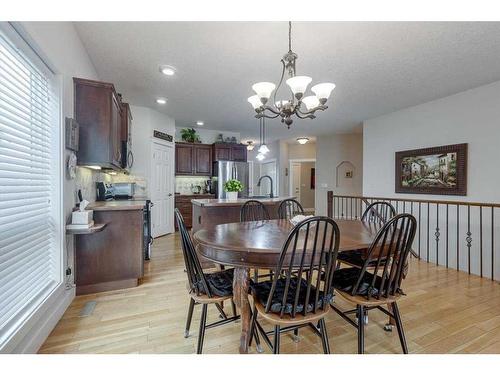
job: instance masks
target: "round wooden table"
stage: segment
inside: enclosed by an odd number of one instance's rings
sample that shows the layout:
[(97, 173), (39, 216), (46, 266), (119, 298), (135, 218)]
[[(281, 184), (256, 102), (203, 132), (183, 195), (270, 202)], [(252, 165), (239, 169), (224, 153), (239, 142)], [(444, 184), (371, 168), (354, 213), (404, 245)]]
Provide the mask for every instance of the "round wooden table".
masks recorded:
[[(262, 268), (273, 269), (277, 264), (281, 249), (293, 226), (288, 220), (270, 220), (262, 221), (220, 224), (209, 230), (202, 229), (196, 232), (193, 237), (197, 252), (207, 259), (216, 263), (235, 267), (233, 286), (233, 299), (236, 305), (240, 310), (242, 328), (240, 340), (240, 353), (248, 353), (249, 334), (251, 319), (251, 311), (248, 296), (248, 292), (250, 280), (249, 269), (254, 268)], [(340, 230), (340, 240), (339, 251), (343, 251), (368, 248), (372, 242), (380, 226), (355, 220), (336, 220)]]

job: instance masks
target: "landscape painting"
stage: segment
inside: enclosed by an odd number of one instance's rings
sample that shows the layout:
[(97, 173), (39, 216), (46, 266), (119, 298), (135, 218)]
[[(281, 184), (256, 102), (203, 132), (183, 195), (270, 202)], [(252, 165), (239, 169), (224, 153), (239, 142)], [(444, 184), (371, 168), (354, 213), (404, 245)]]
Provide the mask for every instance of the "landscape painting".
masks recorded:
[(414, 193), (429, 194), (452, 195), (466, 195), (466, 168), (467, 144), (452, 145), (396, 152), (396, 193)]

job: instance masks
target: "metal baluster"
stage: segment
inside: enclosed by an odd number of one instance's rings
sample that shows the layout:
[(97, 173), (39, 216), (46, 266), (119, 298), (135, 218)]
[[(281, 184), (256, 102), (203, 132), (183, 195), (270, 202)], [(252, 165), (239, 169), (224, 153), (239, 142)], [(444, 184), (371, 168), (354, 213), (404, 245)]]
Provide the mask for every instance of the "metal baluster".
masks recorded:
[(430, 204), (428, 201), (427, 206), (427, 257), (426, 261), (429, 262), (430, 243)]
[(436, 249), (436, 265), (439, 265), (439, 239), (440, 235), (439, 220), (439, 203), (437, 203), (436, 208), (436, 227), (435, 231)]
[(352, 213), (353, 205), (353, 200), (351, 196), (350, 205), (350, 217), (351, 221), (353, 217)]
[(482, 210), (483, 206), (480, 206), (479, 208), (479, 212), (480, 234), (480, 277), (483, 277), (483, 241), (482, 218)]
[(449, 204), (446, 204), (446, 266), (448, 269), (449, 259)]
[(470, 263), (471, 255), (470, 255), (472, 239), (471, 234), (472, 234), (470, 228), (470, 205), (468, 205), (467, 208), (467, 216), (468, 214), (467, 223), (467, 228), (466, 239), (468, 251), (468, 274), (470, 274), (470, 267), (471, 269)]
[(418, 254), (420, 260), (421, 254), (421, 250), (420, 252), (421, 246), (421, 202), (419, 202), (419, 207), (418, 224)]
[(491, 235), (491, 279), (494, 280), (494, 208), (492, 205), (491, 210), (491, 226), (492, 230)]
[(457, 272), (459, 269), (459, 206), (458, 204), (456, 205), (457, 209), (457, 240), (456, 257), (456, 264)]

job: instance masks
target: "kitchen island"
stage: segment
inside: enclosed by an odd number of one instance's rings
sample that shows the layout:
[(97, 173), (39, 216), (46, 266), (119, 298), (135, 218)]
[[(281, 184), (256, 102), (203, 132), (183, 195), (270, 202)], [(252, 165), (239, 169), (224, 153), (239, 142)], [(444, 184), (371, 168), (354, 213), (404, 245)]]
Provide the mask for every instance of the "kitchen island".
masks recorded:
[(192, 216), (192, 229), (193, 233), (201, 229), (209, 229), (218, 224), (231, 223), (240, 221), (240, 210), (242, 205), (249, 200), (255, 200), (259, 201), (265, 205), (272, 220), (278, 218), (278, 208), (281, 202), (286, 199), (294, 198), (296, 197), (277, 197), (271, 198), (251, 197), (249, 198), (240, 198), (235, 200), (223, 199), (194, 199), (191, 201), (193, 209)]

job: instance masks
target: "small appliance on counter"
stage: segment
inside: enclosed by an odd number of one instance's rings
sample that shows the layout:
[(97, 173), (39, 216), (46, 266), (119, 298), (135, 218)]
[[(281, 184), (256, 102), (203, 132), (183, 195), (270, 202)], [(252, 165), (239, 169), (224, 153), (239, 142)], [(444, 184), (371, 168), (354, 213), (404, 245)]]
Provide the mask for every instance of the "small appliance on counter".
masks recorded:
[(72, 218), (70, 224), (66, 225), (66, 229), (74, 230), (83, 229), (87, 229), (91, 228), (94, 224), (93, 217), (93, 210), (87, 210), (86, 207), (88, 206), (89, 202), (85, 200), (80, 201), (79, 209), (72, 212)]
[(110, 183), (100, 182), (96, 182), (96, 200), (99, 201), (103, 201), (112, 200), (114, 195), (113, 190), (113, 185)]
[(135, 191), (135, 184), (134, 182), (132, 183), (114, 183), (113, 186), (113, 197), (115, 200), (124, 199), (132, 199), (134, 195)]

